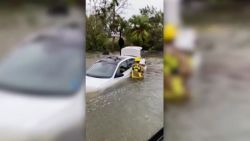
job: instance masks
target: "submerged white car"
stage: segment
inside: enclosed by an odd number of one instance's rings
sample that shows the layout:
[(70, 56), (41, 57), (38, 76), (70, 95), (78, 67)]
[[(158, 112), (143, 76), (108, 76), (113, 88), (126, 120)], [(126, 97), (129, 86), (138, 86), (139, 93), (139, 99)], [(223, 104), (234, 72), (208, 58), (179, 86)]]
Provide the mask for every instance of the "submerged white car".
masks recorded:
[[(137, 46), (130, 46), (123, 48), (121, 51), (121, 56), (110, 56), (99, 60), (88, 69), (86, 73), (86, 93), (101, 93), (113, 87), (122, 82), (126, 79), (130, 77), (130, 75), (132, 68), (131, 68), (134, 62), (134, 58), (139, 56), (140, 58), (141, 56), (141, 52), (142, 48)], [(141, 59), (140, 63), (144, 65), (146, 70), (146, 68), (145, 59)]]
[(1, 115), (0, 126), (0, 140), (3, 141), (80, 141), (84, 140), (85, 99), (84, 92), (84, 60), (83, 56), (84, 50), (84, 46), (83, 35), (80, 28), (63, 27), (55, 30), (53, 35), (40, 35), (23, 45), (18, 47), (14, 52), (12, 52), (0, 62), (0, 111)]

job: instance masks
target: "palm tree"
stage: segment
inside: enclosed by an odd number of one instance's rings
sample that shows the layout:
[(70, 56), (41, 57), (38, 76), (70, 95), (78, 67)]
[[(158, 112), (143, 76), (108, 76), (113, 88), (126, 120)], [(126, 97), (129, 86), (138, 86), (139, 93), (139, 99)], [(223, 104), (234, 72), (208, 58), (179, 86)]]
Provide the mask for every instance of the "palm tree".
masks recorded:
[(149, 22), (149, 18), (148, 17), (144, 15), (139, 15), (141, 16), (134, 16), (130, 19), (129, 20), (131, 28), (131, 36), (133, 40), (135, 40), (136, 43), (139, 43), (140, 46), (143, 46), (145, 41), (148, 39), (149, 35), (148, 31), (150, 28)]

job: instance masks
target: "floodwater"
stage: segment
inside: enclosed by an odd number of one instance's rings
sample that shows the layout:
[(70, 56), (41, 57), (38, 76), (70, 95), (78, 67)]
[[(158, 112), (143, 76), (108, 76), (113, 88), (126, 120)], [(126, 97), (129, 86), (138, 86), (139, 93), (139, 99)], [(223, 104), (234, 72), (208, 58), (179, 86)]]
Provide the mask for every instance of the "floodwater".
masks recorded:
[(170, 141), (248, 141), (250, 138), (250, 119), (249, 121), (250, 113), (250, 68), (249, 64), (250, 60), (250, 30), (249, 25), (224, 23), (218, 24), (213, 24), (201, 27), (197, 27), (201, 42), (202, 42), (200, 50), (203, 52), (203, 64), (199, 72), (195, 74), (191, 82), (192, 88), (192, 99), (187, 103), (178, 105), (168, 104), (165, 105), (165, 140)]
[[(154, 134), (163, 127), (163, 85), (162, 62), (162, 57), (146, 57), (148, 67), (145, 75), (145, 79), (141, 81), (134, 81), (129, 79), (116, 88), (109, 92), (105, 93), (99, 94), (93, 98), (91, 95), (86, 94), (87, 100), (87, 110), (86, 133), (87, 141), (146, 141)], [(101, 55), (95, 54), (87, 53), (86, 64), (88, 68), (92, 64), (99, 58), (101, 58)]]

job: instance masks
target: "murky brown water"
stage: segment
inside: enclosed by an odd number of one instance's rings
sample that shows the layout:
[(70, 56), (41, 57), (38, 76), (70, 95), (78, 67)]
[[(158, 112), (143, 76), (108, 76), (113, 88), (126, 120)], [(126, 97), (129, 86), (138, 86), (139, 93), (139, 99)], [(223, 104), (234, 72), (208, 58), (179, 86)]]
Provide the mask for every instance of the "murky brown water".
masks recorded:
[[(162, 71), (162, 58), (158, 57), (147, 57), (148, 68), (145, 75), (145, 79), (141, 81), (133, 81), (129, 79), (117, 88), (110, 92), (98, 95), (96, 97), (88, 99), (88, 93), (87, 96), (87, 108), (86, 135), (88, 141), (146, 141), (154, 134), (163, 127), (163, 87), (162, 80), (163, 82)], [(102, 56), (95, 54), (87, 54), (86, 63), (88, 67)]]

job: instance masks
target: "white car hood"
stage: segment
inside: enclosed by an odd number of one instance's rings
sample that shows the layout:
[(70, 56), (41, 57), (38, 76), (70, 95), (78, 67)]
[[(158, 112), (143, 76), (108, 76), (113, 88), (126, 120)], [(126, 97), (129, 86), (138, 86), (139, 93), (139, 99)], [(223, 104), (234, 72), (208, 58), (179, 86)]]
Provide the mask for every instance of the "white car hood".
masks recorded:
[[(24, 132), (30, 132), (30, 130), (35, 130), (41, 126), (48, 124), (50, 124), (45, 122), (45, 121), (49, 119), (53, 120), (50, 122), (57, 119), (51, 119), (53, 116), (61, 112), (75, 101), (73, 100), (69, 100), (69, 98), (61, 97), (57, 98), (45, 97), (47, 96), (41, 97), (33, 96), (22, 94), (15, 93), (11, 93), (6, 91), (0, 91), (0, 111), (1, 115), (0, 126), (0, 135), (4, 132), (15, 132), (19, 131)], [(73, 95), (72, 98), (74, 97)]]
[(86, 92), (89, 93), (100, 91), (104, 88), (106, 87), (108, 81), (110, 81), (110, 79), (97, 78), (86, 76)]

